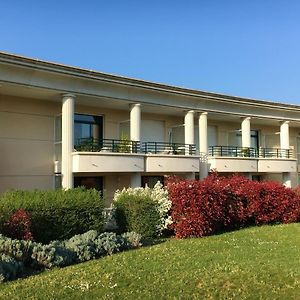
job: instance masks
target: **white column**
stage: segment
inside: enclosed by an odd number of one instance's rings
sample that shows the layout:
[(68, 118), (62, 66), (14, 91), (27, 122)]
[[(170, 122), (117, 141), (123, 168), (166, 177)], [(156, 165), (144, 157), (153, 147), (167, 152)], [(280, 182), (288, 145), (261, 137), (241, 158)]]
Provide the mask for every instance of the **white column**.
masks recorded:
[(290, 148), (289, 137), (289, 121), (285, 121), (281, 123), (280, 128), (280, 148), (283, 149), (288, 149)]
[(73, 188), (73, 182), (72, 159), (72, 154), (74, 147), (74, 102), (75, 96), (71, 94), (64, 94), (62, 100), (62, 160), (61, 164), (62, 182), (62, 188), (67, 189)]
[(208, 146), (208, 142), (207, 121), (207, 114), (206, 112), (199, 114), (199, 121), (198, 119), (199, 129), (199, 143), (200, 161), (200, 165), (199, 178), (202, 179), (208, 176), (208, 166), (207, 162)]
[(141, 139), (141, 105), (139, 104), (134, 104), (130, 105), (130, 140), (135, 141), (140, 141)]
[[(280, 148), (282, 149), (286, 149), (286, 150), (290, 149), (289, 136), (289, 121), (285, 121), (281, 123), (280, 128)], [(289, 172), (283, 172), (282, 175), (283, 184), (287, 187), (291, 187), (291, 173)]]
[[(194, 111), (191, 110), (186, 113), (184, 120), (185, 138), (185, 144), (194, 144)], [(185, 152), (186, 156), (190, 154), (189, 150), (190, 149), (186, 147)]]
[(207, 114), (206, 112), (199, 114), (199, 148), (200, 154), (202, 153), (207, 154), (208, 152), (208, 142), (207, 123)]
[(289, 172), (286, 172), (282, 173), (283, 186), (284, 185), (287, 187), (291, 188), (291, 173)]
[(249, 117), (247, 117), (243, 119), (241, 124), (242, 136), (242, 147), (251, 147), (251, 131), (250, 122), (251, 118)]
[[(140, 141), (141, 139), (141, 105), (139, 104), (134, 104), (130, 105), (130, 140), (135, 141)], [(141, 185), (141, 174), (139, 173), (132, 173), (131, 176), (130, 186), (133, 188), (142, 186)]]

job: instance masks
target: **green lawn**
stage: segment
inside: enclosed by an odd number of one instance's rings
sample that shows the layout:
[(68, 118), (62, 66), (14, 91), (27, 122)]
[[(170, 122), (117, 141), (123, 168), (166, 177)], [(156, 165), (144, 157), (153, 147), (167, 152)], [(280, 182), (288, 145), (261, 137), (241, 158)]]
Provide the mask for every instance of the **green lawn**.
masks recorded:
[(177, 240), (173, 239), (157, 245), (136, 250), (122, 253), (62, 269), (53, 270), (25, 279), (3, 284), (0, 288), (0, 299), (151, 299), (300, 299), (300, 224), (257, 227), (205, 238), (197, 239)]

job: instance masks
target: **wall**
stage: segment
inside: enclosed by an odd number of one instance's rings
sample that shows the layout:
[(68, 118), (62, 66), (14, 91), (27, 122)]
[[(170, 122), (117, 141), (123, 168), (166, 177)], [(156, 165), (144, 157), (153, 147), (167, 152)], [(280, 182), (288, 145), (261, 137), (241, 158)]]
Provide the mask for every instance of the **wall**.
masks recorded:
[(0, 95), (0, 152), (1, 156), (0, 163), (0, 193), (10, 188), (25, 189), (52, 189), (54, 185), (53, 170), (54, 144), (53, 146), (54, 136), (54, 115), (58, 112), (59, 104), (55, 103), (33, 100), (12, 97)]

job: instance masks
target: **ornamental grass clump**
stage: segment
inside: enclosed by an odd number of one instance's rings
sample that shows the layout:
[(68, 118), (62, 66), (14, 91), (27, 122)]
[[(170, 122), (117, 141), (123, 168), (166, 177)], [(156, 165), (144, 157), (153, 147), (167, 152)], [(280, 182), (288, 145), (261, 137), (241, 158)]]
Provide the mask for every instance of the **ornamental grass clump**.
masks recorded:
[(115, 210), (115, 215), (117, 224), (121, 232), (132, 231), (139, 233), (145, 238), (152, 238), (163, 235), (162, 234), (172, 222), (170, 211), (172, 203), (169, 199), (167, 191), (160, 182), (157, 182), (153, 189), (148, 187), (142, 188), (143, 187), (135, 188), (125, 188), (121, 191), (117, 190), (114, 196), (113, 206)]

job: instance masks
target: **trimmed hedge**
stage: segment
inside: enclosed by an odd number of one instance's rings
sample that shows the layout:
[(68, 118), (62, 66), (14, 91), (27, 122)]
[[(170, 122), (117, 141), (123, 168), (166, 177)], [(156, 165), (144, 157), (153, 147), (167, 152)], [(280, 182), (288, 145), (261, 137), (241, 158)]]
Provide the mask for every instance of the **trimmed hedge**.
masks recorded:
[(298, 191), (286, 187), (276, 182), (270, 182), (266, 181), (260, 182), (248, 180), (244, 177), (236, 175), (229, 177), (223, 177), (213, 174), (201, 181), (171, 179), (168, 184), (169, 195), (172, 202), (172, 216), (173, 222), (172, 226), (177, 238), (196, 237), (200, 237), (251, 225), (255, 225), (296, 222), (300, 220), (300, 197)]
[(23, 191), (15, 190), (4, 193), (0, 198), (0, 232), (6, 232), (6, 225), (11, 216), (19, 209), (23, 209), (30, 214), (31, 220), (31, 232), (35, 241), (44, 243), (48, 243), (53, 240), (62, 240), (78, 234), (84, 233), (89, 230), (96, 230), (100, 232), (103, 230), (103, 211), (104, 205), (98, 191), (94, 189), (75, 188), (68, 190), (42, 191)]
[(160, 223), (160, 215), (157, 209), (157, 204), (148, 196), (140, 195), (129, 195), (124, 193), (119, 196), (118, 200), (114, 202), (115, 214), (116, 221), (119, 228), (121, 232), (132, 231), (141, 234), (145, 238), (152, 238), (158, 236), (158, 227)]

